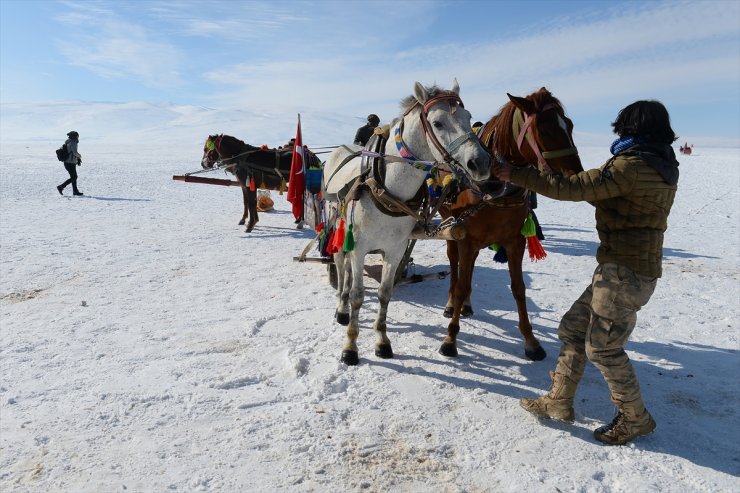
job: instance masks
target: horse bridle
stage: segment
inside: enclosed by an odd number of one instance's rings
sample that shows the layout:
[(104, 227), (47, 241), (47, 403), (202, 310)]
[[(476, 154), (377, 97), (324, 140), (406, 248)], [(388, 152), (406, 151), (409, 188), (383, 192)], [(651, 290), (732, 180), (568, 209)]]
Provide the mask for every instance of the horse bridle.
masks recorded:
[[(538, 164), (541, 170), (547, 172), (552, 172), (552, 169), (547, 162), (547, 158), (552, 159), (578, 154), (577, 148), (573, 146), (567, 148), (551, 151), (541, 151), (534, 137), (532, 129), (532, 123), (536, 115), (552, 109), (563, 109), (555, 103), (550, 103), (533, 115), (530, 115), (518, 108), (515, 110), (512, 123), (513, 134), (514, 138), (517, 142), (517, 147), (520, 152), (525, 138), (530, 147), (537, 157)], [(568, 139), (572, 142), (569, 134)], [(559, 113), (557, 118), (561, 118)], [(567, 132), (567, 128), (563, 130)]]
[(208, 151), (205, 156), (210, 160), (212, 159), (211, 156), (212, 153), (216, 153), (217, 157), (213, 159), (214, 165), (218, 159), (219, 159), (221, 155), (220, 148), (221, 141), (224, 135), (222, 134), (213, 139), (212, 140), (210, 136), (206, 142), (206, 147)]
[[(469, 140), (477, 141), (478, 137), (471, 131), (465, 133), (451, 142), (446, 146), (441, 144), (432, 130), (428, 118), (428, 113), (431, 107), (446, 100), (449, 104), (451, 113), (455, 113), (458, 104), (464, 108), (464, 104), (457, 93), (450, 91), (444, 91), (423, 103), (417, 102), (404, 113), (404, 117), (410, 113), (417, 105), (421, 106), (420, 119), (425, 136), (430, 141), (443, 157), (445, 164), (449, 164), (453, 173), (460, 179), (468, 175), (464, 168), (451, 154)], [(397, 143), (400, 151), (402, 145), (405, 150), (400, 138), (403, 128), (403, 119), (401, 117), (397, 131)], [(416, 160), (409, 152), (407, 156), (401, 151), (402, 158)]]

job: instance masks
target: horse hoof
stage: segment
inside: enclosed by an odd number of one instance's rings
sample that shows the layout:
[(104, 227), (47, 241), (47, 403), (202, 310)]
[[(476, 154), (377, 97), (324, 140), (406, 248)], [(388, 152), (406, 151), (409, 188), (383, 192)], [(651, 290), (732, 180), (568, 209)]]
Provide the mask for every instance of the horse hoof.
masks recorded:
[(443, 313), (443, 316), (446, 318), (452, 318), (454, 310), (454, 307), (446, 307)]
[(392, 348), (390, 344), (384, 344), (376, 347), (375, 350), (375, 355), (380, 358), (387, 359), (393, 358), (393, 353)]
[(243, 225), (245, 224), (245, 220), (241, 220), (238, 224), (239, 225)]
[(540, 361), (546, 358), (546, 352), (541, 345), (533, 349), (525, 349), (525, 354), (530, 360), (535, 361)]
[(350, 317), (349, 313), (344, 313), (336, 312), (336, 318), (337, 322), (341, 325), (345, 326), (349, 325)]
[(464, 305), (462, 310), (461, 312), (461, 316), (466, 317), (471, 317), (474, 313), (474, 312), (471, 305)]
[(458, 352), (455, 344), (451, 343), (443, 343), (439, 351), (443, 356), (450, 357), (458, 357)]
[(357, 366), (359, 362), (358, 351), (344, 350), (341, 357), (341, 361), (349, 366)]

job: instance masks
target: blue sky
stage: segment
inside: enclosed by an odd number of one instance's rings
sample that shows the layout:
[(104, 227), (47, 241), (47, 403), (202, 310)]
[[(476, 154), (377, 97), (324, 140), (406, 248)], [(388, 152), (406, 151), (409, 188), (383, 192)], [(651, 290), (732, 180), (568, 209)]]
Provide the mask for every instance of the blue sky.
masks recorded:
[(212, 107), (294, 112), (322, 111), (354, 116), (378, 113), (385, 122), (398, 114), (398, 101), (412, 91), (414, 81), (448, 87), (454, 77), (459, 80), (462, 98), (477, 120), (489, 118), (506, 100), (506, 92), (523, 96), (545, 85), (562, 100), (579, 133), (605, 135), (619, 109), (637, 99), (660, 99), (669, 109), (675, 129), (682, 139), (740, 145), (740, 1), (515, 1), (280, 1), (74, 1), (0, 0), (0, 102), (7, 103), (59, 101), (165, 102)]

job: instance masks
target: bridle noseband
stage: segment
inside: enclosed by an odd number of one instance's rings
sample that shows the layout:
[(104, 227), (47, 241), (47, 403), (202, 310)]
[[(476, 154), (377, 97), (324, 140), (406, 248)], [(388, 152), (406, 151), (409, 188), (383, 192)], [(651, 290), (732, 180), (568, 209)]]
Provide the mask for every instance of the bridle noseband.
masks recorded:
[(512, 125), (514, 138), (517, 143), (517, 148), (521, 152), (522, 147), (525, 137), (530, 147), (535, 154), (541, 171), (552, 172), (552, 169), (547, 162), (547, 158), (552, 159), (578, 154), (577, 148), (574, 146), (558, 150), (550, 151), (540, 151), (532, 130), (532, 123), (536, 115), (552, 109), (563, 109), (555, 103), (550, 103), (533, 115), (529, 115), (517, 107), (514, 113)]

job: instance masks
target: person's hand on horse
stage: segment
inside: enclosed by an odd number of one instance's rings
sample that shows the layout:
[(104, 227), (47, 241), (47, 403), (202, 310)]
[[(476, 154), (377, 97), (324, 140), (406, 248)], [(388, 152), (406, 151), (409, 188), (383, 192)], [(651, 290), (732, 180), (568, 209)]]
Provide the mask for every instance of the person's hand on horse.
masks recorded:
[(502, 181), (506, 182), (510, 182), (510, 174), (512, 169), (512, 165), (507, 162), (498, 159), (495, 160), (492, 168), (493, 174), (496, 178)]

